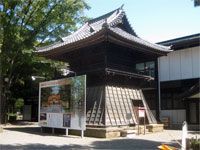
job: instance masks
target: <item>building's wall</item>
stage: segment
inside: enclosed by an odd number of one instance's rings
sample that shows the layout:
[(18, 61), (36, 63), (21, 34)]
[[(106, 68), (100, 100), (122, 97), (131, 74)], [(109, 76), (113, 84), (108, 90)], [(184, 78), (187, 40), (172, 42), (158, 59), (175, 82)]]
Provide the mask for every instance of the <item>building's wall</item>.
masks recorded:
[(95, 86), (87, 87), (86, 104), (86, 114), (87, 112), (86, 121), (87, 125), (93, 125), (98, 126), (98, 125), (102, 126), (105, 125), (105, 87), (102, 85), (98, 86)]
[[(138, 107), (137, 105), (145, 107), (147, 120), (149, 124), (155, 124), (157, 123), (155, 118), (150, 110), (148, 105), (141, 90), (139, 89), (127, 87), (119, 86), (114, 86), (108, 85), (104, 88), (106, 88), (106, 125), (109, 126), (129, 125), (132, 124), (138, 124)], [(138, 104), (134, 103), (136, 102), (139, 101), (139, 103)]]
[(137, 98), (138, 100), (142, 99), (140, 94), (138, 90), (134, 90), (126, 88), (117, 87), (113, 86), (106, 86), (106, 125), (110, 126), (109, 125), (113, 126), (122, 125), (137, 124), (137, 118), (135, 113), (133, 110), (133, 106), (131, 100), (133, 100)]
[(195, 78), (199, 78), (200, 76), (200, 47), (198, 46), (199, 47), (194, 47), (181, 50), (178, 50), (167, 54), (169, 55), (161, 57), (159, 59), (159, 69), (160, 81), (167, 81), (178, 80)]
[(187, 120), (186, 119), (186, 111), (185, 109), (182, 109), (178, 110), (161, 110), (160, 115), (162, 121), (163, 116), (164, 117), (168, 117), (169, 119), (169, 127), (172, 128), (179, 128), (179, 130), (182, 126), (183, 121)]
[[(158, 58), (158, 63), (159, 63), (158, 67), (159, 73), (159, 79), (161, 87), (162, 87), (163, 83), (165, 83), (165, 89), (161, 89), (161, 106), (162, 104), (160, 115), (160, 117), (161, 121), (163, 117), (168, 117), (169, 119), (169, 126), (172, 128), (181, 128), (183, 121), (186, 121), (186, 108), (181, 106), (185, 106), (184, 105), (175, 105), (176, 103), (174, 98), (173, 98), (176, 94), (178, 95), (185, 91), (185, 89), (190, 87), (185, 87), (185, 84), (181, 82), (186, 80), (188, 84), (189, 83), (188, 81), (193, 79), (200, 78), (200, 46), (188, 48), (183, 49), (174, 51), (169, 53), (165, 56)], [(174, 89), (171, 87), (166, 87), (166, 83), (172, 83), (172, 81), (174, 82), (179, 81), (180, 85), (175, 86), (173, 83)], [(168, 95), (172, 93), (171, 97), (167, 97), (166, 96), (166, 95), (170, 96)], [(175, 108), (178, 106), (180, 106), (180, 108)], [(170, 91), (174, 92), (170, 93)], [(168, 100), (167, 104), (166, 100)], [(168, 84), (171, 85), (172, 87), (172, 84)]]

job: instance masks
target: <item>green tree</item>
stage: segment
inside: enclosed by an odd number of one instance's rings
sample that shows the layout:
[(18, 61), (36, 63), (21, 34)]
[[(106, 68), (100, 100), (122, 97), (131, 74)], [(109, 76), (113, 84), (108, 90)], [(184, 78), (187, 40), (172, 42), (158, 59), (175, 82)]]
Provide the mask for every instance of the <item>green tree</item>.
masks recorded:
[[(34, 72), (38, 72), (38, 70), (42, 70), (43, 73), (44, 66), (50, 64), (41, 64), (40, 60), (35, 60), (35, 58), (31, 52), (34, 46), (42, 46), (50, 43), (60, 39), (60, 36), (65, 36), (77, 29), (76, 25), (84, 22), (86, 18), (84, 15), (84, 10), (89, 8), (89, 7), (84, 0), (0, 0), (0, 10), (1, 8), (0, 17), (0, 96), (1, 118), (6, 113), (7, 107), (7, 100), (6, 96), (12, 96), (15, 92), (10, 92), (12, 87), (16, 91), (16, 87), (20, 89), (22, 87), (26, 86), (26, 84), (30, 82), (30, 74)], [(3, 80), (6, 78), (8, 80)]]
[(19, 112), (20, 112), (22, 107), (23, 107), (24, 103), (24, 99), (18, 98), (20, 99), (16, 99), (18, 100), (15, 102), (16, 111)]
[(194, 1), (194, 5), (195, 7), (200, 6), (200, 0), (192, 0)]

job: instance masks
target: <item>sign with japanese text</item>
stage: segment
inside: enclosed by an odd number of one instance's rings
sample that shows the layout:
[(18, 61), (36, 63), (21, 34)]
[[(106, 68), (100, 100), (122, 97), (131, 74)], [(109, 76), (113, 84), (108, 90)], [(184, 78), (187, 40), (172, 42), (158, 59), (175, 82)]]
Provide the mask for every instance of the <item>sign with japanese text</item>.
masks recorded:
[(43, 127), (62, 128), (74, 129), (81, 130), (85, 130), (86, 128), (86, 77), (85, 75), (83, 76), (78, 76), (64, 79), (56, 80), (49, 81), (40, 83), (39, 92), (39, 125)]
[(140, 118), (145, 117), (145, 109), (139, 109), (139, 117), (142, 117)]

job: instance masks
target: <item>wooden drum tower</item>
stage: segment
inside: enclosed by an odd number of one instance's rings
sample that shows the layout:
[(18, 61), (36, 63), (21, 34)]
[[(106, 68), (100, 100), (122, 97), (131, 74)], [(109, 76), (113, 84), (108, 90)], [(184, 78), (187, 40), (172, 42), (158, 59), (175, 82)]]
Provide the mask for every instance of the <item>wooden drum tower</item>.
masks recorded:
[[(87, 22), (78, 30), (74, 33), (51, 45), (44, 47), (36, 48), (36, 53), (40, 56), (69, 63), (71, 70), (77, 73), (77, 75), (87, 75), (87, 95), (86, 99), (87, 119), (87, 130), (85, 134), (90, 136), (103, 137), (110, 137), (115, 135), (119, 135), (119, 130), (121, 129), (133, 127), (139, 123), (138, 110), (139, 107), (144, 107), (146, 110), (146, 122), (149, 124), (158, 124), (154, 116), (150, 110), (144, 97), (142, 90), (144, 88), (157, 88), (157, 57), (165, 55), (170, 51), (170, 48), (148, 42), (138, 37), (130, 25), (123, 9), (119, 8), (111, 12)], [(111, 128), (113, 132), (111, 134)]]

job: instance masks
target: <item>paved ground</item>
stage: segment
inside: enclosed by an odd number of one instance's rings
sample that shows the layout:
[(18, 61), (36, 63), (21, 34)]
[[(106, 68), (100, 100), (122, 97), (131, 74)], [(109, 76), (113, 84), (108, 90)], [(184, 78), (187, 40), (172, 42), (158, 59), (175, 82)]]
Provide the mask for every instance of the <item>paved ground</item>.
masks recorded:
[[(67, 137), (63, 135), (54, 135), (47, 133), (41, 133), (39, 127), (35, 124), (30, 123), (25, 125), (15, 125), (3, 126), (4, 130), (3, 133), (0, 133), (0, 150), (26, 150), (24, 149), (33, 150), (38, 150), (43, 149), (53, 150), (68, 149), (72, 150), (85, 149), (91, 150), (96, 149), (116, 149), (120, 150), (127, 149), (154, 149), (162, 143), (178, 147), (180, 146), (175, 141), (181, 139), (181, 130), (167, 130), (161, 133), (157, 133), (144, 135), (136, 136), (132, 138), (117, 138), (107, 139), (91, 138), (87, 137), (81, 138), (77, 136), (71, 136)], [(200, 139), (200, 132), (196, 131), (192, 131), (194, 132), (189, 132), (189, 136), (192, 137), (198, 136)]]

